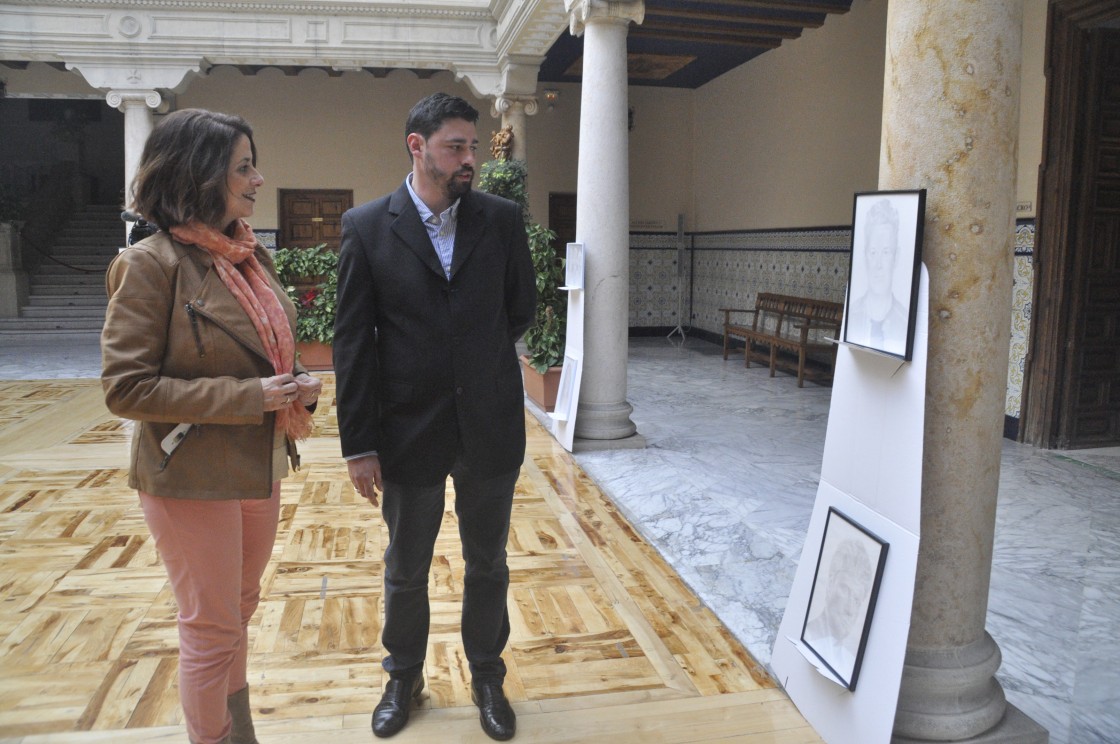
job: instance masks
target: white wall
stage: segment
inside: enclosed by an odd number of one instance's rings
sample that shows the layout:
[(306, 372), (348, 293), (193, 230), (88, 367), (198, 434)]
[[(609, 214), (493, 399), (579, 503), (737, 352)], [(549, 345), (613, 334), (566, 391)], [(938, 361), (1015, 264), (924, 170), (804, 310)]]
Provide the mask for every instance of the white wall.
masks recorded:
[(694, 92), (685, 90), (634, 86), (630, 88), (629, 97), (633, 115), (633, 127), (630, 133), (630, 215), (632, 230), (676, 230), (678, 213), (686, 216), (685, 230), (695, 229), (692, 219), (694, 208), (692, 187), (694, 149)]
[[(887, 0), (855, 0), (849, 13), (827, 17), (826, 23), (693, 91), (633, 86), (628, 93), (635, 120), (630, 136), (631, 225), (638, 230), (675, 230), (677, 213), (685, 214), (687, 230), (772, 229), (850, 224), (853, 191), (877, 189)], [(432, 91), (443, 90), (463, 96), (479, 109), (480, 156), (487, 160), (490, 135), (501, 122), (490, 115), (490, 101), (477, 99), (448, 72), (423, 81), (408, 71), (396, 71), (383, 78), (350, 71), (337, 78), (312, 69), (291, 78), (272, 68), (249, 77), (228, 66), (197, 79), (173, 102), (175, 107), (199, 106), (244, 114), (256, 130), (266, 187), (253, 223), (260, 228), (277, 227), (277, 188), (351, 188), (357, 204), (396, 188), (410, 168), (403, 144), (403, 125), (410, 105)], [(540, 112), (527, 118), (530, 209), (537, 222), (548, 222), (548, 192), (575, 192), (577, 182), (580, 87), (574, 84), (540, 84), (560, 91), (552, 110), (542, 98)], [(1044, 83), (1043, 68), (1046, 0), (1025, 0), (1020, 129), (1020, 158), (1015, 198), (1036, 207), (1037, 170), (1041, 157)], [(78, 75), (33, 62), (26, 70), (2, 69), (10, 93), (101, 95)]]
[(242, 115), (252, 124), (259, 155), (258, 165), (265, 178), (263, 196), (258, 199), (253, 225), (261, 227), (278, 227), (277, 189), (353, 189), (355, 205), (397, 189), (411, 168), (404, 142), (404, 127), (409, 109), (421, 98), (440, 89), (464, 97), (481, 110), (479, 123), (480, 155), (489, 158), (489, 132), (498, 125), (490, 116), (488, 108), (475, 101), (464, 84), (455, 83), (450, 73), (441, 73), (422, 81), (409, 71), (395, 71), (380, 79), (366, 73), (346, 73), (334, 78), (319, 70), (306, 70), (290, 78), (277, 69), (266, 69), (249, 79), (231, 67), (214, 69), (208, 77), (196, 81), (176, 100), (176, 108), (201, 107)]
[(886, 20), (886, 0), (856, 0), (847, 14), (828, 17), (823, 28), (805, 30), (801, 38), (792, 40), (707, 84), (696, 92), (694, 182), (698, 230), (750, 229), (842, 225), (851, 224), (852, 192), (877, 188)]

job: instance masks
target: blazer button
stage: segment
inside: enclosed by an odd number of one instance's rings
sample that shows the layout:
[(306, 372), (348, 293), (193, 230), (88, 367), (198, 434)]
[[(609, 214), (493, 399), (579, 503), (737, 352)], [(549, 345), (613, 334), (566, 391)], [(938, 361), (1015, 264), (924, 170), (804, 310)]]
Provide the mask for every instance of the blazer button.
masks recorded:
[(464, 389), (460, 386), (455, 388), (455, 391), (456, 395), (462, 395)]

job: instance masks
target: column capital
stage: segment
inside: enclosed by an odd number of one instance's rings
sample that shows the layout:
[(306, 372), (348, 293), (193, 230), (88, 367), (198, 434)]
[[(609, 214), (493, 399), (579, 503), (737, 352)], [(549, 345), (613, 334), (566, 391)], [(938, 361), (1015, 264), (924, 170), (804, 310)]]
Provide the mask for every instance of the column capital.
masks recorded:
[(530, 116), (535, 115), (539, 109), (539, 99), (535, 96), (500, 94), (494, 97), (491, 109), (492, 116), (498, 117), (510, 113), (521, 111)]
[(80, 56), (67, 56), (65, 62), (68, 69), (78, 71), (92, 87), (107, 91), (154, 90), (181, 93), (186, 89), (193, 77), (201, 73), (206, 62), (202, 60), (160, 58), (156, 56), (137, 59), (129, 58), (106, 59)]
[(582, 34), (587, 24), (594, 22), (605, 22), (627, 24), (631, 22), (641, 24), (644, 19), (645, 5), (644, 0), (565, 0), (565, 6), (570, 18), (570, 32), (574, 37)]
[(123, 111), (127, 107), (141, 104), (151, 109), (155, 109), (162, 103), (162, 97), (160, 93), (151, 89), (113, 89), (106, 94), (106, 102), (111, 107)]

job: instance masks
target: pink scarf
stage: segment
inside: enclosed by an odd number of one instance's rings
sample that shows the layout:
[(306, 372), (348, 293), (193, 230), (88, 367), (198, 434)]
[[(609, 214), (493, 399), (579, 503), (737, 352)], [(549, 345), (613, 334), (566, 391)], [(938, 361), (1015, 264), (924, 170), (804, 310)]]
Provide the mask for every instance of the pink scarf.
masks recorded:
[[(293, 372), (295, 353), (295, 341), (286, 315), (265, 271), (254, 254), (256, 239), (248, 222), (238, 219), (235, 225), (233, 238), (197, 221), (170, 228), (172, 235), (182, 243), (197, 245), (210, 253), (221, 280), (237, 300), (251, 320), (263, 345), (269, 360), (276, 374)], [(305, 440), (312, 431), (311, 415), (297, 398), (292, 404), (277, 411), (277, 426), (281, 428), (293, 439)]]

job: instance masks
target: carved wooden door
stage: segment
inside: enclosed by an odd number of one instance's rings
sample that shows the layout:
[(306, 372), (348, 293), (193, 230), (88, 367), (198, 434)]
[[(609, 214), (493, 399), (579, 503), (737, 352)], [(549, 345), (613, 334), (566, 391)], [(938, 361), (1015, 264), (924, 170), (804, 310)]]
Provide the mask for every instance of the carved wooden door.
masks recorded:
[(1080, 317), (1071, 330), (1074, 336), (1071, 375), (1063, 407), (1066, 415), (1064, 436), (1071, 448), (1120, 443), (1120, 31), (1101, 30), (1092, 34), (1091, 49), (1093, 75), (1090, 81), (1083, 167), (1084, 189), (1082, 195), (1083, 215), (1077, 230), (1084, 255), (1083, 272), (1080, 284)]
[(1053, 0), (1049, 4), (1046, 59), (1047, 85), (1043, 158), (1040, 171), (1030, 346), (1026, 361), (1020, 434), (1022, 440), (1044, 448), (1079, 448), (1120, 444), (1120, 32), (1114, 30), (1120, 14), (1116, 0)]
[(280, 229), (277, 245), (282, 248), (314, 246), (323, 243), (337, 250), (339, 246), (341, 234), (341, 215), (353, 205), (353, 191), (347, 190), (279, 189), (280, 213)]
[(548, 225), (557, 235), (554, 246), (558, 256), (562, 257), (566, 255), (567, 243), (576, 241), (576, 193), (549, 193)]

